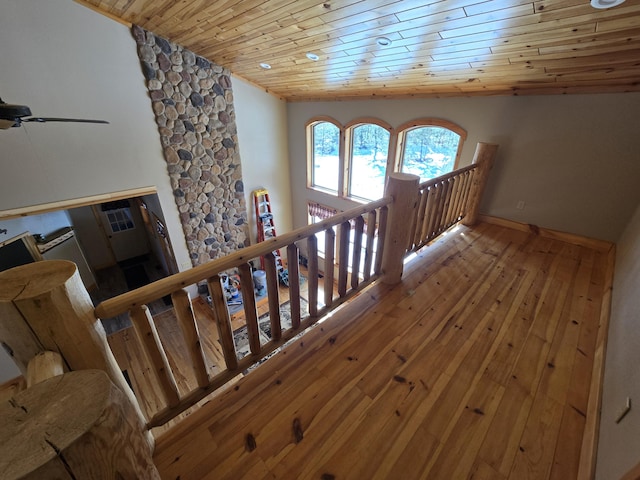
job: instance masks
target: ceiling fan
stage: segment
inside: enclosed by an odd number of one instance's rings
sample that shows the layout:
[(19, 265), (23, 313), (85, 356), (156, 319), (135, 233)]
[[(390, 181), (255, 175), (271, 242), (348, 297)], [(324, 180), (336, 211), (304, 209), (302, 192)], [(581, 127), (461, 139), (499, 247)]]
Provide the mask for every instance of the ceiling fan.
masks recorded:
[(20, 105), (16, 105), (5, 103), (0, 97), (0, 129), (8, 129), (14, 127), (19, 127), (24, 122), (37, 122), (41, 123), (48, 122), (71, 122), (88, 123), (107, 124), (110, 122), (102, 120), (80, 119), (65, 118), (43, 117), (32, 117), (32, 112), (28, 106)]

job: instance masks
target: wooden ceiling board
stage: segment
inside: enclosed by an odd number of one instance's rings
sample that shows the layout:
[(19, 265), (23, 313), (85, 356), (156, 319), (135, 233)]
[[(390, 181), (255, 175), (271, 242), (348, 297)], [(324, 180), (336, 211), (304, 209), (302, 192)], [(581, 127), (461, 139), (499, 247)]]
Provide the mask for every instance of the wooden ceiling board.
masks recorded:
[[(234, 74), (280, 97), (291, 101), (424, 96), (523, 95), (620, 92), (640, 91), (640, 4), (631, 0), (611, 9), (599, 10), (592, 8), (587, 0), (439, 0), (427, 4), (421, 0), (163, 0), (75, 0), (122, 22), (137, 24), (229, 69)], [(388, 37), (393, 43), (386, 47), (376, 44), (376, 38)], [(307, 59), (307, 51), (320, 56), (318, 62)], [(271, 70), (260, 69), (262, 61), (271, 64)]]

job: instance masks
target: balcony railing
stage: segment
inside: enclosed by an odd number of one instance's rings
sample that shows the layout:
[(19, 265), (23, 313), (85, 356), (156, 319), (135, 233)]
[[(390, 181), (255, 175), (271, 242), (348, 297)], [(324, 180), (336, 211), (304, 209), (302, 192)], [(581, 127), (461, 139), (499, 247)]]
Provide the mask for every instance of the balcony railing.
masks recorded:
[[(53, 350), (61, 354), (69, 369), (100, 368), (106, 370), (116, 385), (127, 387), (110, 350), (98, 318), (110, 318), (128, 311), (137, 336), (164, 397), (164, 407), (145, 418), (136, 404), (141, 420), (148, 430), (166, 423), (260, 361), (376, 280), (392, 284), (401, 281), (404, 255), (424, 246), (458, 221), (473, 225), (477, 219), (479, 204), (497, 146), (479, 143), (472, 165), (420, 184), (416, 175), (392, 174), (382, 199), (337, 215), (321, 222), (287, 233), (102, 302), (93, 310), (76, 272), (73, 276), (51, 273), (53, 279), (38, 279), (40, 270), (28, 266), (18, 267), (13, 283), (5, 283), (0, 289), (18, 289), (32, 268), (34, 281), (42, 280), (45, 291), (60, 288), (64, 293), (53, 295), (48, 312), (41, 311), (41, 297), (28, 300), (39, 308), (24, 308), (10, 316), (11, 321), (24, 323), (24, 328), (0, 329), (0, 340), (11, 348), (18, 365), (26, 370), (26, 362), (34, 351)], [(183, 333), (189, 358), (197, 383), (192, 391), (181, 395), (157, 331), (153, 316), (146, 304), (171, 295), (176, 317)], [(203, 344), (187, 287), (205, 282), (208, 287), (210, 303), (224, 357), (224, 364), (212, 375), (208, 370)], [(221, 278), (231, 272), (238, 276), (243, 303), (250, 353), (240, 359), (234, 342), (231, 318)], [(261, 341), (256, 297), (251, 261), (264, 257), (271, 339)], [(281, 322), (278, 269), (274, 253), (282, 249), (288, 270), (291, 324), (284, 329)], [(302, 310), (299, 258), (302, 249), (306, 253), (308, 313)], [(70, 332), (69, 314), (79, 317), (70, 342), (51, 338), (50, 332), (60, 329)], [(61, 294), (71, 306), (58, 314), (56, 300)], [(317, 235), (324, 238), (323, 259), (318, 254)], [(324, 288), (319, 285), (319, 277), (322, 272)], [(42, 321), (42, 315), (48, 315), (46, 326)]]

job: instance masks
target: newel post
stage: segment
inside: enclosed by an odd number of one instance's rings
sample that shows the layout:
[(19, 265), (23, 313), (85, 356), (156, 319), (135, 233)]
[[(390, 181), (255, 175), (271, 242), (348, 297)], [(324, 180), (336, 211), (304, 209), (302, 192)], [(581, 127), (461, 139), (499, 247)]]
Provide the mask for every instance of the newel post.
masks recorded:
[(393, 201), (390, 205), (382, 261), (383, 283), (394, 284), (400, 282), (403, 271), (403, 263), (410, 239), (410, 224), (414, 219), (418, 196), (419, 177), (413, 174), (399, 173), (391, 173), (387, 181), (385, 195), (392, 197)]
[(478, 165), (478, 169), (474, 172), (472, 184), (470, 189), (467, 212), (461, 222), (463, 225), (472, 226), (476, 224), (478, 220), (480, 205), (482, 198), (488, 179), (489, 173), (493, 166), (498, 146), (497, 144), (478, 142), (472, 163)]
[[(94, 307), (74, 263), (63, 260), (48, 260), (31, 263), (0, 272), (0, 342), (26, 376), (28, 362), (37, 354), (46, 350), (59, 353), (66, 369), (71, 370), (99, 369), (107, 373), (110, 379), (133, 405), (141, 430), (145, 429), (146, 421), (134, 394), (125, 379), (110, 349), (103, 326), (94, 314)], [(153, 447), (153, 439), (150, 432), (146, 432), (148, 444)]]

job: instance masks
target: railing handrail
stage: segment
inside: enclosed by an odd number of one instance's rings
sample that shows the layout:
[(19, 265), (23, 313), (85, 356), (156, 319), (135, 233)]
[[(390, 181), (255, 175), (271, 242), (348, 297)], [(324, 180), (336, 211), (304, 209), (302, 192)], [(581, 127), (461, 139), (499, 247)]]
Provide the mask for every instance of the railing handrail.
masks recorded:
[(424, 182), (419, 184), (418, 188), (421, 190), (430, 187), (454, 177), (458, 176), (468, 171), (473, 170), (479, 168), (479, 164), (472, 164), (465, 167), (462, 167), (437, 177), (428, 180)]
[(392, 197), (384, 197), (376, 201), (343, 212), (321, 222), (306, 226), (250, 246), (206, 263), (161, 279), (149, 284), (101, 302), (95, 309), (96, 318), (110, 318), (128, 311), (134, 307), (140, 306), (169, 294), (177, 290), (207, 279), (215, 275), (235, 267), (240, 264), (287, 246), (292, 243), (303, 240), (310, 236), (337, 225), (375, 209), (389, 205), (392, 201)]

